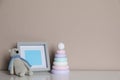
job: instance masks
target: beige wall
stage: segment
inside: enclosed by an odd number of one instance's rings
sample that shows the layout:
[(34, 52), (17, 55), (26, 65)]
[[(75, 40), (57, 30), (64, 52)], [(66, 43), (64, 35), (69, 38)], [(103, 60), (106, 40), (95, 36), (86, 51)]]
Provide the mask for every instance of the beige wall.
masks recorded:
[(61, 41), (62, 41), (66, 44), (66, 48), (67, 54), (69, 61), (69, 65), (71, 69), (93, 69), (104, 70), (102, 69), (109, 70), (120, 70), (120, 0), (0, 0), (0, 69), (6, 69), (7, 67), (8, 62), (9, 58), (8, 49), (16, 46), (16, 42), (23, 41), (43, 41), (48, 43), (49, 47), (49, 51), (52, 59), (53, 55), (57, 48), (57, 43)]

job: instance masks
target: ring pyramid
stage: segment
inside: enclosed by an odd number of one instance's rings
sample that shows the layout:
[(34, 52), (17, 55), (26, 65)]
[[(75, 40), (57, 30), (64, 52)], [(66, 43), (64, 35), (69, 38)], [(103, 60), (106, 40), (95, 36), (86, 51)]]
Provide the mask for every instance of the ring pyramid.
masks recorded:
[(51, 72), (54, 74), (65, 74), (69, 73), (69, 68), (67, 58), (66, 53), (64, 49), (65, 48), (64, 43), (59, 43), (58, 45), (58, 49), (55, 55), (53, 63), (52, 70)]

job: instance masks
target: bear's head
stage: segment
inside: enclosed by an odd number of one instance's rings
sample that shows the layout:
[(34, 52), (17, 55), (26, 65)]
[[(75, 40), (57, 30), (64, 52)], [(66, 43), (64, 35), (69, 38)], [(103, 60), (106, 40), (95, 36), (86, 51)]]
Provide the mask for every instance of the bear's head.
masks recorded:
[(17, 48), (12, 48), (14, 49), (9, 49), (10, 56), (12, 57), (16, 55), (18, 55), (19, 52)]

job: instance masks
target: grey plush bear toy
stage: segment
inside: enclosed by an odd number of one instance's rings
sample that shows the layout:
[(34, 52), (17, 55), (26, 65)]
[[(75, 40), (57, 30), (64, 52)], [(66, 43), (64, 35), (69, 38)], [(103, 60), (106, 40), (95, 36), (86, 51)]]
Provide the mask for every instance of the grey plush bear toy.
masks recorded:
[(21, 58), (19, 54), (18, 53), (18, 49), (14, 48), (9, 50), (11, 58), (9, 64), (8, 71), (9, 69), (10, 74), (14, 74), (21, 77), (24, 76), (25, 76), (25, 74), (29, 75), (33, 75), (33, 71), (32, 73), (30, 66), (31, 68), (31, 66), (25, 59)]

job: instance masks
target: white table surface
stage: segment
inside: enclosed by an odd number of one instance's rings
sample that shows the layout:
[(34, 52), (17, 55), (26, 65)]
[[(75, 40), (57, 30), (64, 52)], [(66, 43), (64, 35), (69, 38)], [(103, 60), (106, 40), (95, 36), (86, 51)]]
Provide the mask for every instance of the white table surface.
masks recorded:
[(48, 72), (37, 72), (33, 74), (35, 75), (30, 76), (20, 77), (13, 75), (8, 75), (10, 74), (6, 71), (0, 71), (0, 80), (120, 80), (120, 71), (69, 71), (71, 72), (67, 75), (57, 75), (59, 74), (55, 75), (57, 74), (52, 74)]

